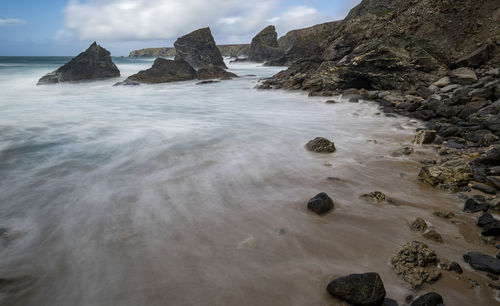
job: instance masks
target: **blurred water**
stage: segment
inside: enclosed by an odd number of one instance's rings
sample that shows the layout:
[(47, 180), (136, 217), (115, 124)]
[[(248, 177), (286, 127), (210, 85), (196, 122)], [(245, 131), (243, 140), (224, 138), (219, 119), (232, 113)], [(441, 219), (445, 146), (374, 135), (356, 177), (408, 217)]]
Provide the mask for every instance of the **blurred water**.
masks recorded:
[[(123, 77), (108, 80), (35, 87), (37, 79), (65, 62), (68, 58), (0, 58), (0, 227), (8, 228), (0, 246), (0, 278), (14, 280), (4, 289), (0, 288), (0, 299), (9, 305), (325, 305), (332, 303), (323, 288), (332, 275), (375, 270), (380, 272), (392, 297), (402, 299), (406, 293), (387, 265), (387, 260), (413, 233), (406, 233), (406, 215), (424, 207), (437, 205), (452, 207), (455, 203), (449, 195), (440, 195), (416, 182), (417, 162), (401, 157), (392, 157), (390, 153), (409, 141), (419, 123), (406, 119), (380, 115), (376, 105), (367, 102), (324, 104), (325, 98), (309, 98), (303, 93), (255, 90), (258, 78), (272, 76), (282, 68), (247, 63), (229, 64), (229, 70), (243, 77), (210, 85), (195, 85), (196, 81), (149, 85), (112, 87), (114, 83), (150, 66), (154, 59), (114, 58)], [(404, 213), (399, 207), (383, 212), (359, 199), (358, 195), (378, 189), (413, 203)], [(336, 213), (320, 218), (307, 212), (305, 202), (321, 190), (328, 192), (337, 204)], [(304, 150), (304, 144), (318, 135), (334, 140), (338, 150), (332, 155), (313, 154)], [(363, 253), (367, 250), (383, 253), (374, 257)], [(444, 249), (451, 256), (459, 256), (459, 251)], [(441, 232), (453, 234), (454, 229), (446, 227)], [(368, 139), (377, 139), (378, 144), (367, 143)], [(328, 181), (327, 176), (341, 179)]]

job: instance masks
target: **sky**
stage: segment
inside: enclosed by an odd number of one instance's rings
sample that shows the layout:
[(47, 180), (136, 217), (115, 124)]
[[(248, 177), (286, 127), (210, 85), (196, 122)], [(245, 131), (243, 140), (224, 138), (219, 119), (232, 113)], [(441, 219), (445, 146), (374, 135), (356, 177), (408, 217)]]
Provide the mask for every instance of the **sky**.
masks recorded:
[(249, 43), (254, 35), (269, 24), (275, 25), (280, 36), (291, 30), (344, 18), (352, 7), (358, 4), (361, 0), (253, 0), (249, 1), (235, 0), (43, 0), (18, 0), (14, 1), (0, 0), (0, 56), (73, 56), (85, 50), (94, 40), (107, 49), (115, 56), (128, 55), (130, 51), (142, 48), (172, 46), (176, 38), (202, 27), (210, 26), (217, 44), (240, 43)]

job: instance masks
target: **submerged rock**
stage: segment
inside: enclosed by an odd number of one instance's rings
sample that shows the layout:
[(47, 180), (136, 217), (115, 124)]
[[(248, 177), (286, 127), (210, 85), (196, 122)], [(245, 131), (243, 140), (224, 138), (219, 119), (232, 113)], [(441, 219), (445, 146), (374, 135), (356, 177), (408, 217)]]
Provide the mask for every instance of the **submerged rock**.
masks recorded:
[(308, 201), (307, 208), (320, 215), (328, 212), (334, 208), (334, 204), (332, 200), (326, 193), (323, 192), (316, 195), (316, 196), (312, 198)]
[(56, 70), (43, 76), (38, 82), (37, 85), (53, 84), (63, 82), (79, 81), (95, 79), (111, 78), (120, 76), (120, 72), (111, 59), (110, 52), (98, 45), (95, 41), (87, 50), (81, 53), (70, 61)]
[(447, 219), (450, 219), (455, 217), (455, 215), (454, 213), (449, 211), (440, 210), (433, 213), (436, 216)]
[(306, 143), (306, 148), (310, 151), (312, 151), (318, 153), (333, 153), (336, 149), (334, 143), (327, 139), (322, 137), (318, 137)]
[(175, 60), (182, 59), (189, 63), (193, 68), (197, 69), (205, 67), (218, 67), (226, 69), (227, 68), (224, 62), (220, 51), (217, 47), (209, 27), (205, 28), (199, 29), (177, 39), (174, 44), (176, 51)]
[(138, 73), (128, 77), (125, 82), (154, 83), (161, 83), (179, 81), (191, 80), (196, 78), (196, 71), (185, 61), (181, 59), (179, 60), (170, 60), (162, 58), (157, 58), (150, 69), (140, 71)]
[(411, 306), (434, 306), (443, 305), (443, 300), (442, 296), (437, 293), (433, 292), (430, 292), (415, 299), (411, 304)]
[(423, 238), (424, 237), (428, 239), (432, 240), (439, 243), (443, 243), (444, 242), (442, 236), (434, 230), (429, 230), (429, 231), (423, 234)]
[(375, 192), (370, 192), (372, 193), (362, 195), (362, 198), (368, 201), (379, 203), (384, 202), (386, 198), (385, 194), (379, 191), (373, 191)]
[(373, 273), (353, 274), (333, 280), (327, 285), (327, 291), (333, 296), (341, 299), (353, 305), (370, 306), (378, 306), (383, 304), (386, 293), (383, 283), (378, 273), (371, 272)]
[(412, 231), (423, 232), (428, 228), (427, 223), (421, 218), (417, 218), (410, 224), (410, 228)]
[(494, 257), (477, 252), (469, 252), (463, 256), (465, 262), (469, 263), (474, 269), (482, 271), (486, 271), (495, 274), (500, 274), (500, 259), (494, 258)]
[(284, 56), (284, 52), (280, 49), (278, 43), (276, 30), (274, 26), (270, 25), (257, 34), (252, 40), (250, 47), (250, 50), (248, 60), (256, 62), (264, 62), (271, 61), (279, 59)]
[(448, 271), (453, 271), (459, 274), (462, 274), (463, 272), (462, 268), (461, 267), (457, 262), (453, 261), (452, 262), (445, 260), (441, 260), (439, 265), (440, 265), (441, 268)]

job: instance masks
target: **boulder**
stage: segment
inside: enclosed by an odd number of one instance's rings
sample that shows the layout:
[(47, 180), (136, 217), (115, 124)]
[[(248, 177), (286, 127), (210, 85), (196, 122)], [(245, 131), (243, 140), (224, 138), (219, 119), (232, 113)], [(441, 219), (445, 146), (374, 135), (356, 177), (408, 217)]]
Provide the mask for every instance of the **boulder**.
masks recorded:
[(179, 81), (192, 80), (196, 78), (196, 71), (191, 67), (189, 63), (181, 59), (175, 60), (170, 60), (162, 58), (157, 58), (154, 62), (151, 68), (138, 72), (138, 73), (128, 77), (125, 82), (135, 81), (141, 83), (161, 83)]
[(280, 49), (278, 43), (276, 30), (274, 26), (270, 25), (257, 34), (252, 40), (250, 47), (250, 50), (248, 58), (249, 61), (260, 62), (264, 62), (277, 60), (284, 56), (284, 52)]
[(500, 221), (494, 221), (488, 224), (483, 227), (483, 231), (481, 233), (482, 236), (489, 236), (500, 237)]
[(229, 79), (235, 77), (239, 77), (235, 74), (230, 72), (228, 72), (222, 68), (218, 67), (205, 67), (199, 69), (196, 74), (198, 79), (203, 80), (219, 78), (224, 79)]
[(470, 85), (475, 83), (478, 79), (474, 71), (468, 68), (461, 67), (450, 72), (450, 80), (454, 83), (460, 84), (463, 85)]
[(421, 130), (417, 132), (414, 139), (414, 143), (417, 144), (427, 144), (431, 143), (435, 140), (437, 132), (434, 130)]
[(332, 280), (328, 285), (327, 288), (328, 293), (347, 302), (352, 305), (361, 306), (379, 306), (383, 304), (386, 293), (383, 283), (378, 273), (370, 272), (372, 273), (357, 274), (353, 274)]
[(416, 218), (410, 225), (410, 228), (412, 231), (423, 232), (427, 229), (428, 226), (424, 219), (420, 218)]
[(490, 214), (488, 213), (484, 213), (478, 218), (477, 225), (480, 227), (484, 227), (489, 224), (494, 222), (495, 221), (494, 217)]
[(43, 76), (38, 82), (37, 85), (53, 84), (63, 82), (69, 82), (117, 77), (120, 77), (120, 72), (111, 59), (110, 52), (98, 45), (95, 41), (87, 50), (81, 53), (70, 61), (56, 70)]
[(189, 63), (193, 68), (197, 69), (210, 66), (223, 68), (227, 68), (224, 62), (220, 51), (217, 47), (209, 27), (205, 28), (199, 29), (177, 39), (174, 44), (176, 51), (175, 59), (182, 59)]
[(336, 149), (334, 143), (327, 139), (322, 137), (318, 137), (306, 143), (306, 148), (310, 151), (312, 151), (318, 153), (333, 153)]
[(473, 176), (473, 169), (468, 163), (461, 159), (454, 159), (456, 160), (451, 160), (439, 165), (423, 166), (419, 174), (419, 178), (430, 185), (435, 186), (442, 184), (446, 185), (451, 184), (456, 185), (461, 183), (468, 182)]
[(437, 268), (438, 259), (434, 251), (429, 248), (426, 244), (416, 241), (407, 243), (391, 260), (391, 263), (394, 271), (405, 281), (410, 284), (414, 288), (418, 288), (427, 283), (432, 283), (438, 280), (441, 276), (441, 274)]
[(474, 184), (470, 187), (473, 189), (475, 189), (488, 194), (496, 194), (496, 190), (493, 188), (489, 186), (482, 184)]
[(437, 293), (433, 292), (430, 292), (415, 299), (411, 304), (411, 306), (434, 306), (443, 305), (443, 300), (442, 296)]
[(489, 209), (489, 205), (485, 200), (483, 196), (483, 198), (479, 197), (473, 197), (466, 200), (463, 210), (465, 212), (475, 212), (486, 211)]
[(485, 271), (495, 274), (500, 274), (500, 259), (494, 258), (494, 257), (477, 252), (469, 252), (463, 256), (465, 262), (469, 263), (470, 266), (476, 270)]
[(324, 214), (328, 212), (334, 208), (334, 204), (332, 200), (326, 193), (323, 192), (318, 194), (312, 198), (308, 201), (307, 208), (320, 215)]
[(451, 82), (449, 77), (447, 76), (445, 77), (444, 77), (440, 79), (432, 84), (433, 85), (437, 87), (444, 87), (450, 84)]

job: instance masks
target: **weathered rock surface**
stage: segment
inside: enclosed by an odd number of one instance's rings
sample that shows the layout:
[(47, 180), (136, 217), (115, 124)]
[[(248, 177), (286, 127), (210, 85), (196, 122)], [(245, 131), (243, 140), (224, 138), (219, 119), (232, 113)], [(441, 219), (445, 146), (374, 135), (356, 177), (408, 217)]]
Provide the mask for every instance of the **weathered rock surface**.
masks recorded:
[(320, 215), (324, 214), (328, 212), (334, 208), (334, 204), (332, 200), (326, 193), (323, 192), (318, 194), (312, 198), (308, 201), (307, 208)]
[(376, 203), (380, 203), (385, 201), (386, 197), (387, 196), (383, 193), (379, 191), (373, 191), (375, 192), (370, 192), (372, 193), (362, 195), (362, 198), (368, 201), (370, 201)]
[(494, 222), (495, 220), (493, 216), (491, 214), (487, 213), (483, 213), (478, 219), (477, 224), (479, 227), (483, 227), (489, 224)]
[(395, 272), (405, 281), (410, 284), (414, 288), (418, 288), (427, 283), (432, 283), (436, 281), (440, 278), (441, 274), (437, 268), (438, 259), (434, 251), (429, 248), (426, 244), (416, 241), (407, 243), (392, 259), (391, 263)]
[(473, 176), (473, 170), (471, 166), (465, 161), (461, 159), (457, 159), (453, 160), (447, 161), (440, 165), (424, 166), (421, 170), (419, 174), (419, 178), (430, 185), (435, 186), (442, 184), (446, 185), (451, 184), (456, 185), (461, 183), (468, 182)]
[(486, 202), (484, 197), (478, 196), (474, 196), (474, 197), (467, 199), (464, 205), (463, 211), (466, 212), (474, 212), (487, 211), (489, 208), (489, 204)]
[(482, 271), (486, 271), (495, 274), (500, 274), (500, 259), (494, 258), (494, 257), (477, 252), (469, 252), (463, 256), (465, 262), (469, 263), (474, 269)]
[(152, 83), (161, 83), (179, 81), (191, 80), (196, 78), (196, 71), (185, 61), (181, 59), (177, 60), (170, 60), (161, 58), (157, 58), (150, 69), (143, 70), (129, 77), (125, 81), (125, 85), (127, 82)]
[(417, 144), (428, 144), (432, 143), (435, 139), (437, 134), (435, 130), (421, 130), (417, 132), (414, 139), (414, 143)]
[(276, 30), (274, 26), (270, 25), (257, 34), (252, 40), (249, 53), (248, 60), (256, 62), (264, 62), (276, 60), (282, 58), (284, 54), (282, 50), (279, 47), (277, 39), (277, 35)]
[(327, 291), (333, 296), (341, 299), (353, 305), (368, 306), (378, 306), (383, 304), (386, 293), (383, 283), (378, 273), (371, 272), (373, 273), (353, 274), (333, 280), (327, 285)]
[(81, 53), (70, 61), (56, 70), (43, 76), (36, 85), (52, 84), (64, 82), (70, 82), (87, 80), (120, 77), (120, 72), (116, 66), (112, 61), (109, 51), (98, 45), (95, 41), (87, 50)]
[(434, 306), (443, 305), (443, 300), (442, 296), (437, 293), (433, 292), (431, 292), (426, 294), (419, 297), (411, 303), (411, 306)]
[(306, 143), (306, 148), (310, 151), (312, 151), (318, 153), (333, 153), (336, 149), (334, 143), (327, 139), (322, 137), (318, 137)]
[(129, 53), (129, 57), (170, 57), (175, 56), (176, 53), (175, 48), (169, 47), (162, 47), (160, 48), (146, 48), (138, 50), (134, 50)]
[(174, 44), (176, 51), (175, 59), (182, 59), (189, 63), (193, 68), (197, 69), (205, 67), (218, 67), (227, 69), (220, 52), (216, 45), (216, 44), (209, 28), (205, 28), (199, 29), (177, 39)]
[(202, 80), (213, 79), (217, 78), (228, 79), (236, 77), (239, 77), (235, 74), (227, 71), (222, 68), (218, 67), (205, 67), (199, 69), (196, 74), (198, 79)]

